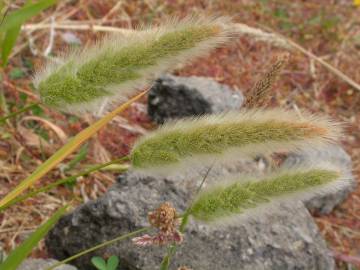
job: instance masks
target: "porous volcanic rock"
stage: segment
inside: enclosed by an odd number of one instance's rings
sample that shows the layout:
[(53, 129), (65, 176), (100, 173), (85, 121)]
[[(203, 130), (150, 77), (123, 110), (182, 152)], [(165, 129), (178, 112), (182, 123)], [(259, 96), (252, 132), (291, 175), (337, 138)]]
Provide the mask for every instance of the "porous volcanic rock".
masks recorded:
[[(278, 269), (334, 270), (334, 260), (330, 255), (325, 242), (320, 235), (317, 227), (309, 213), (302, 203), (291, 205), (282, 205), (269, 213), (252, 220), (241, 220), (222, 225), (208, 225), (191, 220), (187, 228), (184, 242), (178, 249), (172, 261), (170, 269), (175, 269), (182, 265), (186, 265), (192, 269), (253, 270)], [(200, 175), (196, 175), (170, 178), (153, 177), (129, 172), (119, 177), (118, 182), (105, 194), (100, 198), (82, 205), (60, 220), (58, 224), (51, 230), (46, 240), (46, 244), (50, 253), (58, 259), (63, 259), (91, 246), (148, 225), (147, 218), (147, 213), (166, 201), (171, 202), (180, 213), (186, 208), (201, 180), (202, 171)], [(74, 263), (81, 269), (92, 269), (89, 263), (92, 255), (104, 256), (115, 255), (119, 256), (122, 263), (122, 269), (134, 269), (149, 270), (158, 269), (161, 260), (166, 251), (165, 247), (135, 247), (131, 241), (122, 241), (78, 259)], [(231, 173), (234, 168), (227, 170), (223, 165), (215, 166), (206, 183), (214, 181), (214, 177)], [(243, 163), (235, 170), (256, 170), (255, 165)]]
[(158, 123), (163, 123), (167, 120), (212, 113), (216, 113), (240, 109), (244, 99), (241, 91), (232, 89), (226, 85), (220, 84), (210, 78), (193, 76), (189, 77), (182, 77), (170, 75), (164, 75), (158, 79), (150, 91), (148, 97), (148, 113), (151, 119)]

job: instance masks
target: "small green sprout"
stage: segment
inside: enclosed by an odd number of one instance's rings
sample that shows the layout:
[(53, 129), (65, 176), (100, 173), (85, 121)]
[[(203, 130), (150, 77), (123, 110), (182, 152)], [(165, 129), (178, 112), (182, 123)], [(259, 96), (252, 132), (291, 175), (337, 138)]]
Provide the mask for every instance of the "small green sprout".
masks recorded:
[(93, 257), (92, 257), (91, 261), (94, 266), (99, 270), (116, 270), (119, 264), (119, 260), (118, 257), (113, 255), (106, 261), (102, 258), (97, 256)]

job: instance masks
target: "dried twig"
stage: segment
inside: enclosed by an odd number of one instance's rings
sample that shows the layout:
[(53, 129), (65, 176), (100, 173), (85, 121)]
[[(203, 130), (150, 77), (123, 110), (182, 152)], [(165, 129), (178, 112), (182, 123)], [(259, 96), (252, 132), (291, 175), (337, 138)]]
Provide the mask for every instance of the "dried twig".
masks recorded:
[[(10, 56), (10, 58), (11, 58), (18, 54), (24, 49), (26, 48), (29, 42), (29, 40), (27, 40), (27, 41), (18, 46), (16, 46)], [(78, 12), (78, 8), (73, 8), (75, 9), (72, 9), (68, 12), (64, 14), (62, 12), (59, 16), (60, 19), (65, 20), (69, 18)], [(33, 37), (33, 41), (34, 41), (42, 37), (47, 33), (45, 32), (41, 32), (34, 36)], [(43, 20), (40, 24), (49, 21), (50, 19), (48, 16), (47, 18)], [(36, 30), (34, 29), (35, 30), (30, 30), (29, 33), (30, 34), (34, 31)]]
[(44, 52), (43, 51), (43, 55), (47, 57), (51, 52), (54, 44), (54, 41), (56, 33), (54, 27), (55, 23), (55, 19), (52, 15), (51, 19), (51, 23), (52, 27), (50, 28), (50, 32), (49, 43)]
[(126, 34), (131, 33), (136, 30), (122, 28), (107, 26), (98, 25), (84, 24), (76, 24), (78, 25), (70, 24), (56, 24), (52, 26), (51, 24), (27, 24), (22, 26), (22, 31), (29, 30), (34, 30), (47, 29), (53, 27), (55, 28), (53, 29), (72, 30), (77, 30), (81, 31), (88, 30), (103, 32), (114, 32)]
[(35, 100), (39, 100), (39, 99), (37, 95), (33, 93), (28, 90), (18, 87), (6, 80), (5, 80), (2, 82), (4, 86), (8, 87), (13, 90), (16, 91), (23, 93), (24, 93)]

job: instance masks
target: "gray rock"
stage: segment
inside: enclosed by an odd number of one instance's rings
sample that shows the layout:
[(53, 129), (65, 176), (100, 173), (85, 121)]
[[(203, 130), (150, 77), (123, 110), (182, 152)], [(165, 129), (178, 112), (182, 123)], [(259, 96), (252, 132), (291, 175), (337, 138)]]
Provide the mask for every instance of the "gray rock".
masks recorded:
[[(58, 261), (51, 259), (26, 259), (17, 270), (45, 270), (49, 267), (58, 262)], [(77, 268), (73, 266), (67, 265), (63, 265), (58, 267), (57, 267), (53, 270), (76, 270)]]
[(240, 108), (243, 102), (244, 98), (241, 92), (233, 90), (227, 86), (218, 83), (211, 78), (197, 77), (193, 76), (189, 77), (181, 77), (169, 75), (165, 75), (160, 77), (150, 91), (148, 98), (148, 113), (151, 119), (158, 123), (164, 123), (166, 120), (210, 113), (216, 113), (231, 110), (235, 110)]
[[(274, 269), (279, 270), (283, 269), (330, 270), (334, 269), (334, 260), (329, 254), (326, 245), (310, 215), (302, 203), (293, 206), (283, 205), (266, 214), (249, 221), (235, 221), (231, 224), (218, 226), (202, 224), (191, 220), (187, 228), (184, 242), (179, 248), (172, 261), (170, 269), (176, 269), (181, 265), (186, 265), (193, 269), (251, 270)], [(50, 253), (58, 259), (62, 259), (91, 246), (148, 225), (147, 218), (147, 213), (156, 208), (161, 202), (170, 201), (181, 213), (185, 209), (201, 180), (200, 176), (169, 178), (157, 178), (146, 176), (140, 176), (130, 172), (119, 178), (118, 182), (102, 197), (95, 201), (89, 202), (79, 207), (72, 213), (64, 217), (60, 221), (51, 231), (46, 239), (46, 244)], [(136, 247), (129, 241), (123, 241), (98, 251), (91, 255), (82, 257), (74, 262), (80, 269), (92, 269), (89, 265), (91, 256), (98, 255), (119, 255), (123, 269), (135, 269), (150, 270), (157, 269), (166, 250), (165, 248), (152, 247), (144, 248)], [(219, 174), (231, 173), (232, 172), (219, 165), (210, 176), (207, 183), (214, 181), (214, 177)], [(246, 168), (249, 164), (243, 164), (241, 168)]]
[(329, 213), (338, 205), (342, 203), (355, 188), (357, 183), (351, 172), (352, 170), (352, 164), (350, 156), (339, 146), (334, 144), (330, 144), (319, 149), (304, 149), (303, 151), (296, 153), (290, 153), (289, 155), (283, 164), (284, 167), (301, 166), (311, 166), (320, 162), (327, 162), (337, 166), (350, 176), (349, 182), (335, 190), (329, 191), (323, 194), (314, 197), (308, 200), (305, 204), (309, 210), (318, 214), (325, 214)]

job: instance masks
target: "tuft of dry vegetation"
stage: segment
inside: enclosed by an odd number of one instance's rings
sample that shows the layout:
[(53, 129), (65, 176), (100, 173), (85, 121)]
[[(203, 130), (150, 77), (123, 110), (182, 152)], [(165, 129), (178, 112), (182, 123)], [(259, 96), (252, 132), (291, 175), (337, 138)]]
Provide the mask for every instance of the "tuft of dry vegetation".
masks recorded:
[[(360, 83), (360, 73), (358, 69), (360, 62), (360, 7), (354, 7), (352, 1), (328, 1), (324, 0), (308, 1), (297, 0), (293, 1), (278, 0), (274, 1), (224, 0), (220, 1), (204, 0), (166, 0), (147, 0), (115, 1), (85, 0), (59, 2), (57, 6), (43, 13), (25, 26), (11, 57), (9, 65), (1, 71), (0, 104), (2, 116), (38, 101), (30, 81), (35, 68), (53, 55), (57, 55), (67, 46), (86, 46), (102, 35), (103, 26), (118, 27), (126, 29), (144, 23), (161, 21), (165, 15), (174, 15), (182, 17), (194, 12), (234, 16), (236, 21), (264, 30), (271, 29), (292, 40), (345, 74), (355, 82)], [(346, 123), (346, 134), (341, 141), (353, 160), (354, 174), (358, 180), (360, 176), (360, 91), (310, 57), (293, 48), (289, 61), (272, 90), (269, 106), (280, 105), (286, 108), (304, 108), (313, 112), (323, 112), (335, 119)], [(0, 124), (0, 197), (6, 194), (66, 141), (94, 120), (92, 116), (86, 114), (81, 118), (52, 111), (37, 104), (30, 111)], [(115, 166), (80, 179), (75, 183), (35, 197), (15, 206), (0, 214), (0, 242), (5, 250), (11, 249), (24, 239), (28, 234), (53, 213), (55, 209), (73, 199), (79, 203), (98, 197), (112, 184), (119, 169)], [(268, 42), (244, 36), (235, 40), (230, 46), (216, 50), (211, 56), (200, 59), (190, 65), (177, 69), (176, 74), (186, 76), (190, 75), (209, 76), (232, 87), (242, 89), (245, 95), (249, 94), (257, 79), (268, 71), (269, 64), (287, 49)], [(90, 165), (127, 154), (135, 139), (154, 127), (146, 115), (145, 98), (117, 118), (86, 145), (43, 179), (41, 186), (84, 169)], [(315, 217), (323, 235), (333, 250), (340, 269), (346, 269), (349, 264), (360, 263), (360, 185), (345, 202), (328, 215)], [(46, 250), (42, 246), (32, 254), (37, 257), (46, 257)], [(11, 8), (16, 9), (23, 1), (13, 1)]]

